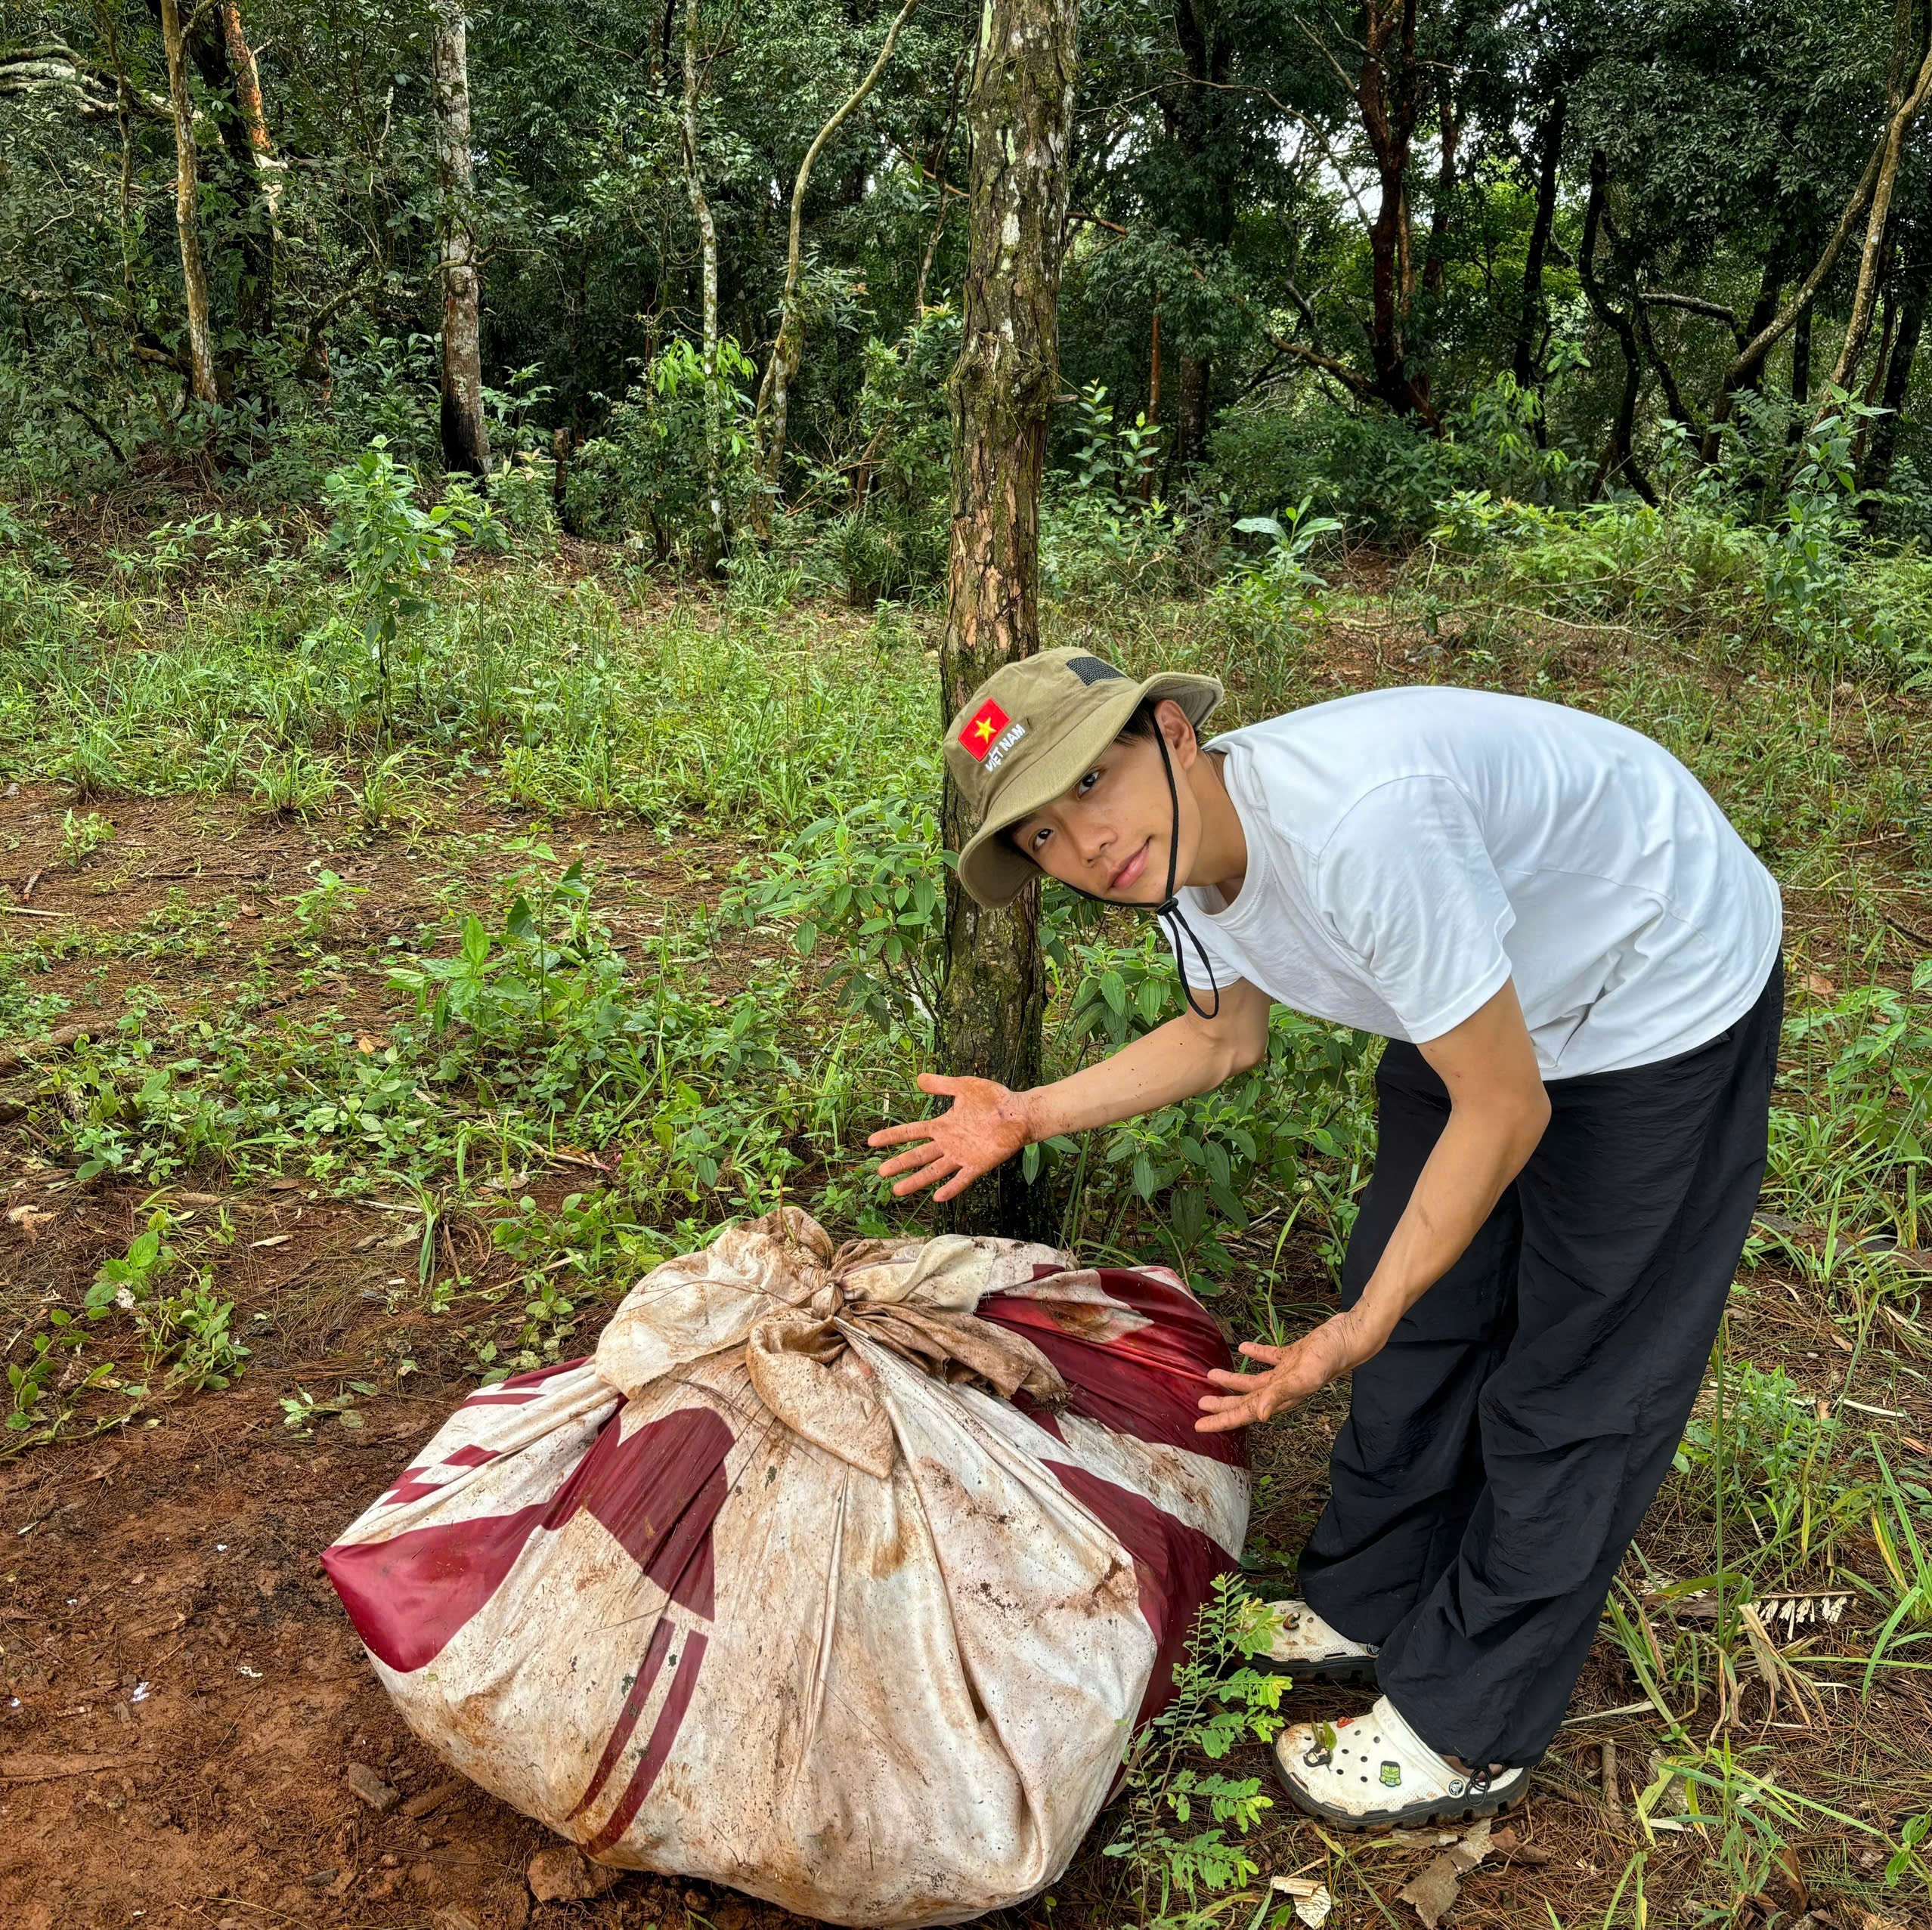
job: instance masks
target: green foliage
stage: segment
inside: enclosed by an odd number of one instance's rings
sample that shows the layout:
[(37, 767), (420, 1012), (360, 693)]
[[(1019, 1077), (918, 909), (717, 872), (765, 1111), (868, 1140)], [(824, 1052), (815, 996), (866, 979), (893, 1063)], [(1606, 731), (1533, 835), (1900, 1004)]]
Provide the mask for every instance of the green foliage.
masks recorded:
[(1092, 382), (1077, 397), (1079, 441), (1072, 469), (1053, 476), (1042, 517), (1041, 568), (1042, 583), (1069, 604), (1091, 604), (1120, 596), (1172, 592), (1210, 575), (1218, 559), (1218, 523), (1212, 516), (1190, 519), (1175, 515), (1153, 487), (1160, 460), (1162, 432), (1141, 417), (1119, 426), (1104, 385)]
[(1875, 1470), (1860, 1474), (1857, 1457), (1839, 1458), (1841, 1419), (1835, 1409), (1821, 1415), (1816, 1400), (1804, 1391), (1781, 1366), (1766, 1371), (1748, 1360), (1728, 1362), (1722, 1435), (1715, 1412), (1700, 1409), (1689, 1423), (1673, 1464), (1680, 1474), (1694, 1476), (1699, 1491), (1714, 1492), (1720, 1472), (1727, 1505), (1737, 1507), (1752, 1523), (1763, 1548), (1788, 1551), (1794, 1566), (1800, 1567), (1820, 1550), (1828, 1553), (1841, 1533), (1862, 1526), (1877, 1488)]
[[(928, 1049), (934, 1036), (944, 960), (943, 876), (937, 862), (938, 827), (931, 803), (903, 791), (896, 772), (883, 795), (858, 804), (838, 817), (818, 819), (769, 856), (744, 861), (737, 869), (743, 883), (726, 901), (726, 915), (754, 925), (769, 918), (791, 924), (796, 951), (809, 959), (829, 939), (838, 953), (826, 988), (840, 994), (845, 1008), (888, 1030), (909, 1026), (922, 1049)], [(907, 775), (924, 777), (924, 763)]]
[(392, 675), (399, 636), (431, 606), (419, 587), (447, 562), (455, 537), (469, 526), (448, 502), (426, 510), (415, 503), (415, 481), (389, 453), (386, 438), (378, 436), (355, 461), (332, 471), (324, 484), (324, 500), (333, 518), (324, 548), (342, 563), (349, 580), (349, 611), (373, 659), (385, 730), (389, 720)]
[(1249, 1882), (1260, 1867), (1242, 1839), (1273, 1805), (1257, 1777), (1234, 1777), (1197, 1766), (1196, 1758), (1221, 1764), (1239, 1746), (1271, 1741), (1283, 1724), (1277, 1705), (1289, 1683), (1279, 1672), (1253, 1669), (1249, 1659), (1267, 1651), (1273, 1635), (1271, 1611), (1234, 1577), (1222, 1576), (1199, 1612), (1185, 1660), (1175, 1668), (1174, 1697), (1130, 1744), (1125, 1768), (1125, 1792), (1114, 1836), (1104, 1854), (1119, 1861), (1143, 1923), (1212, 1920), (1203, 1908), (1215, 1894)]
[(88, 858), (112, 842), (117, 834), (113, 823), (101, 815), (91, 812), (79, 818), (71, 809), (63, 815), (60, 846), (60, 861), (70, 869), (79, 869)]
[(848, 435), (829, 459), (803, 461), (807, 481), (790, 519), (824, 522), (811, 540), (816, 552), (830, 561), (822, 572), (856, 607), (869, 607), (882, 598), (922, 599), (944, 583), (947, 554), (951, 432), (946, 384), (958, 350), (959, 318), (951, 308), (940, 307), (916, 318), (895, 343), (868, 339), (864, 349), (864, 374)]
[(655, 564), (691, 563), (709, 543), (711, 525), (706, 440), (709, 411), (715, 406), (722, 423), (722, 480), (730, 518), (740, 519), (757, 487), (753, 466), (751, 385), (757, 373), (738, 342), (726, 337), (719, 345), (714, 373), (708, 373), (698, 346), (680, 336), (654, 356), (623, 398), (611, 406), (604, 429), (577, 453), (567, 475), (564, 515), (567, 527), (587, 535), (627, 540), (643, 546)]
[(298, 930), (306, 938), (327, 935), (355, 900), (366, 895), (367, 887), (348, 883), (334, 871), (324, 868), (317, 871), (314, 885), (289, 900), (293, 908)]
[[(1133, 1218), (1202, 1292), (1211, 1294), (1238, 1270), (1221, 1233), (1239, 1233), (1262, 1211), (1283, 1213), (1282, 1239), (1306, 1221), (1324, 1260), (1337, 1274), (1365, 1172), (1364, 1155), (1370, 1134), (1373, 1042), (1368, 1037), (1277, 1007), (1271, 1022), (1268, 1053), (1262, 1064), (1204, 1095), (1075, 1140), (1051, 1139), (1023, 1155), (1029, 1177), (1051, 1170), (1067, 1179), (1064, 1242), (1084, 1250), (1115, 1248)], [(1056, 967), (1072, 994), (1050, 1044), (1051, 1059), (1069, 1071), (1094, 1050), (1112, 1050), (1171, 1016), (1176, 996), (1172, 954), (1158, 932), (1146, 930), (1131, 947), (1067, 936), (1058, 942)]]

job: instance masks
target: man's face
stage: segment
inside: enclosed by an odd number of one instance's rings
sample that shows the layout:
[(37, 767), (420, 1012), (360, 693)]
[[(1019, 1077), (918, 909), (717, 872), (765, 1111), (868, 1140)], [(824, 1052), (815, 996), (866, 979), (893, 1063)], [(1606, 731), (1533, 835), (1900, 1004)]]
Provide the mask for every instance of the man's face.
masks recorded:
[[(1014, 846), (1053, 877), (1099, 896), (1129, 904), (1159, 905), (1168, 876), (1169, 848), (1174, 831), (1174, 812), (1159, 746), (1151, 736), (1117, 738), (1065, 795), (1012, 827)], [(1178, 707), (1164, 702), (1158, 713), (1167, 737), (1180, 804), (1180, 847), (1175, 879), (1186, 880), (1200, 830), (1199, 812), (1184, 775), (1197, 755), (1193, 734)]]

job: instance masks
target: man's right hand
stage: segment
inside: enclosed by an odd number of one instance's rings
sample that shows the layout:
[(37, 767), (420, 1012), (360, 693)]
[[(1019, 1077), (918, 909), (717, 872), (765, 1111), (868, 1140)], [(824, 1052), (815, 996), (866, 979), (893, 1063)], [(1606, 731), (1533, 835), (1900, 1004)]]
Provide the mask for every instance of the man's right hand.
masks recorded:
[(883, 1128), (870, 1134), (868, 1144), (875, 1149), (904, 1145), (910, 1149), (881, 1162), (878, 1170), (882, 1177), (896, 1178), (892, 1192), (900, 1198), (943, 1181), (933, 1196), (936, 1202), (947, 1202), (1033, 1140), (1025, 1096), (986, 1078), (921, 1074), (916, 1083), (927, 1094), (951, 1098), (953, 1104), (939, 1117)]

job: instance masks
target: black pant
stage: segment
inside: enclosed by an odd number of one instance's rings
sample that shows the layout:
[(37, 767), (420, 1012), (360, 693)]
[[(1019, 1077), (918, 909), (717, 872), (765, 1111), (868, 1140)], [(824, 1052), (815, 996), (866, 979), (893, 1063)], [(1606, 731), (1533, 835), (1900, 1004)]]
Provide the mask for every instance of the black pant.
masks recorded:
[[(1748, 1015), (1696, 1051), (1649, 1066), (1550, 1082), (1552, 1118), (1537, 1150), (1457, 1263), (1408, 1311), (1382, 1352), (1354, 1373), (1350, 1414), (1333, 1449), (1330, 1500), (1300, 1560), (1304, 1598), (1344, 1635), (1378, 1645), (1380, 1687), (1430, 1746), (1469, 1763), (1531, 1763), (1544, 1752), (1559, 1725), (1619, 1564), (1669, 1466), (1701, 1384), (1758, 1195), (1783, 1004), (1780, 966)], [(1447, 1091), (1413, 1045), (1391, 1042), (1377, 1072), (1379, 1155), (1345, 1263), (1342, 1302), (1352, 1305), (1370, 1276), (1449, 1114)]]

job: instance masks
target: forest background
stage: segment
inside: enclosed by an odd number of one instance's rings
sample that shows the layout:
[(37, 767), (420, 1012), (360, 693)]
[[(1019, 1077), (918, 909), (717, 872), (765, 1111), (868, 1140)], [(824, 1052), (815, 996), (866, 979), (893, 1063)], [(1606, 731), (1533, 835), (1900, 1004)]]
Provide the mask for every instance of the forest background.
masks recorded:
[[(8, 1376), (0, 1489), (20, 1541), (0, 1597), (0, 1898), (23, 1924), (223, 1920), (521, 1927), (535, 1838), (481, 1795), (451, 1796), (373, 1690), (312, 1560), (467, 1385), (577, 1354), (644, 1267), (786, 1199), (846, 1234), (930, 1223), (875, 1182), (862, 1142), (934, 1064), (1023, 1081), (1070, 1068), (1174, 1010), (1172, 960), (1142, 927), (1051, 892), (986, 919), (952, 887), (939, 727), (986, 667), (1046, 643), (1222, 676), (1231, 722), (1389, 682), (1472, 683), (1575, 702), (1646, 729), (1698, 772), (1785, 887), (1794, 987), (1765, 1199), (1704, 1400), (1608, 1611), (1575, 1713), (1503, 1848), (1351, 1845), (1268, 1805), (1267, 1732), (1334, 1701), (1223, 1691), (1246, 1625), (1238, 1598), (1204, 1630), (1202, 1667), (1050, 1904), (1086, 1922), (1288, 1926), (1317, 1886), (1346, 1923), (1462, 1923), (1881, 1925), (1927, 1920), (1932, 1616), (1932, 456), (1921, 351), (1932, 266), (1932, 18), (1924, 4), (1469, 5), (1427, 0), (1044, 0), (284, 5), (280, 0), (9, 1), (0, 25), (0, 1314)], [(956, 1218), (1182, 1267), (1237, 1336), (1291, 1335), (1327, 1307), (1372, 1154), (1372, 1041), (1283, 1012), (1265, 1066), (1215, 1095), (1029, 1154)], [(1252, 1587), (1274, 1591), (1319, 1501), (1339, 1395), (1259, 1440)], [(636, 1882), (535, 1907), (542, 1922), (744, 1923), (724, 1894)], [(408, 1813), (373, 1806), (348, 1771), (411, 1794)]]

